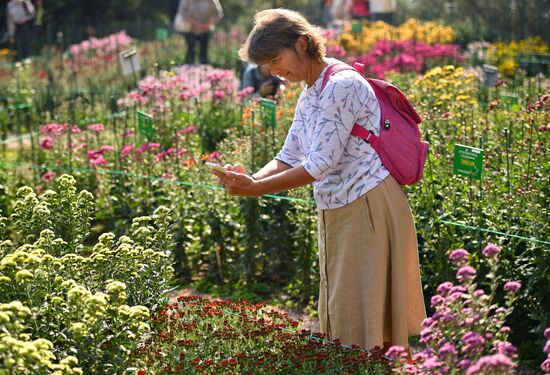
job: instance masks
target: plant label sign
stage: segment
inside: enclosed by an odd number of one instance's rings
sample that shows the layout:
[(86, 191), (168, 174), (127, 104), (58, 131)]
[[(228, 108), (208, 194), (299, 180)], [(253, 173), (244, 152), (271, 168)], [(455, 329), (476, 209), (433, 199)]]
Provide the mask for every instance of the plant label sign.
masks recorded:
[(260, 113), (262, 121), (265, 125), (270, 127), (274, 129), (276, 126), (276, 104), (273, 100), (261, 98), (260, 101), (261, 109)]
[(168, 29), (164, 28), (157, 28), (156, 31), (156, 39), (160, 41), (163, 41), (168, 39), (169, 35)]
[(458, 144), (454, 144), (454, 152), (453, 173), (473, 178), (479, 180), (481, 180), (483, 165), (483, 150), (481, 149)]
[(351, 29), (352, 33), (361, 33), (362, 31), (362, 22), (358, 20), (354, 20), (352, 23), (352, 25)]
[(502, 102), (508, 109), (512, 109), (516, 110), (520, 108), (518, 104), (519, 98), (517, 94), (509, 93), (501, 93), (499, 96)]
[(154, 137), (153, 119), (151, 115), (147, 113), (141, 111), (137, 111), (138, 119), (138, 129), (139, 133), (143, 135), (149, 140), (153, 139)]
[(482, 66), (482, 68), (484, 75), (484, 82), (486, 86), (490, 87), (494, 87), (496, 84), (498, 79), (499, 73), (498, 68), (494, 66), (486, 64)]
[[(32, 108), (32, 104), (26, 103), (20, 103), (18, 104), (10, 105), (7, 107), (7, 110), (12, 111), (14, 111), (28, 109)], [(0, 112), (2, 112), (6, 110), (6, 109), (6, 108), (0, 108)]]
[(136, 49), (134, 48), (120, 52), (119, 57), (119, 62), (121, 67), (122, 73), (124, 76), (128, 75), (133, 74), (141, 70), (139, 56)]

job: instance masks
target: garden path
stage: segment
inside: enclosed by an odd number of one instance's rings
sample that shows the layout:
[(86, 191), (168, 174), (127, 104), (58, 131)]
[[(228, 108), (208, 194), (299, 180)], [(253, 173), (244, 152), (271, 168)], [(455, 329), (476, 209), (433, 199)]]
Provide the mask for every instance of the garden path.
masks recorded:
[[(281, 313), (287, 313), (290, 319), (296, 320), (300, 322), (298, 329), (304, 329), (308, 330), (312, 332), (320, 332), (320, 324), (318, 320), (311, 317), (306, 314), (301, 313), (296, 311), (292, 309), (285, 309), (271, 305), (267, 305), (267, 307), (274, 311)], [(198, 292), (194, 289), (190, 288), (182, 288), (184, 289), (173, 290), (169, 295), (170, 302), (175, 302), (178, 296), (195, 296), (204, 298), (217, 299), (208, 294)]]

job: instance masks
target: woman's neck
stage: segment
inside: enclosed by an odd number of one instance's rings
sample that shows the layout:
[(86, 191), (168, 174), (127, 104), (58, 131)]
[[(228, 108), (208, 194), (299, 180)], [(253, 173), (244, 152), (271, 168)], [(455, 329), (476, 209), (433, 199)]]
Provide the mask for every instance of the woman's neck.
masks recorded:
[(306, 78), (305, 80), (309, 88), (310, 87), (315, 83), (315, 82), (323, 70), (328, 64), (322, 59), (323, 60), (313, 62), (308, 67), (306, 74)]

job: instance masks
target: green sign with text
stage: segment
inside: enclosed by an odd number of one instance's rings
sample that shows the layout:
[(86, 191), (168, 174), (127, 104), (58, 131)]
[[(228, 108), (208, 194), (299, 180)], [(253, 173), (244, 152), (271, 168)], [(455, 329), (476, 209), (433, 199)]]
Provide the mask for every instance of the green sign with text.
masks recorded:
[(273, 100), (261, 98), (260, 102), (261, 108), (261, 117), (262, 121), (265, 125), (275, 129), (276, 125), (276, 104)]
[(479, 180), (481, 180), (483, 165), (483, 150), (478, 148), (471, 147), (458, 144), (454, 145), (453, 173), (473, 178)]
[(362, 28), (363, 26), (361, 21), (359, 20), (354, 20), (353, 22), (352, 20), (352, 25), (351, 29), (352, 33), (360, 33), (362, 32)]
[(517, 94), (507, 93), (500, 93), (499, 96), (501, 101), (504, 106), (508, 109), (518, 110), (520, 107), (518, 101), (519, 103), (519, 98)]
[(161, 41), (166, 40), (167, 40), (169, 36), (169, 32), (168, 29), (164, 28), (157, 28), (156, 31), (156, 39)]
[(138, 127), (139, 133), (143, 135), (149, 140), (153, 139), (154, 137), (153, 119), (151, 115), (147, 113), (141, 111), (137, 111), (138, 119)]

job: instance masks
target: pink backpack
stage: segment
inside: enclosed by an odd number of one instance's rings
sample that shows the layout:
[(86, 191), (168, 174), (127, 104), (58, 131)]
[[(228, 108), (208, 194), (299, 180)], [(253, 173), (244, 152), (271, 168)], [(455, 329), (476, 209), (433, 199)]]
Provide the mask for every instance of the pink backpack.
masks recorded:
[[(422, 140), (418, 125), (422, 121), (403, 93), (390, 83), (381, 80), (365, 78), (372, 87), (379, 102), (381, 114), (380, 123), (380, 136), (376, 135), (357, 124), (353, 126), (351, 134), (363, 139), (370, 144), (380, 157), (383, 164), (400, 185), (410, 185), (419, 181), (422, 176), (429, 144)], [(343, 63), (338, 63), (328, 67), (322, 81), (321, 92), (325, 87), (330, 76), (340, 71), (354, 69), (363, 76), (364, 65), (356, 62), (353, 67)]]

